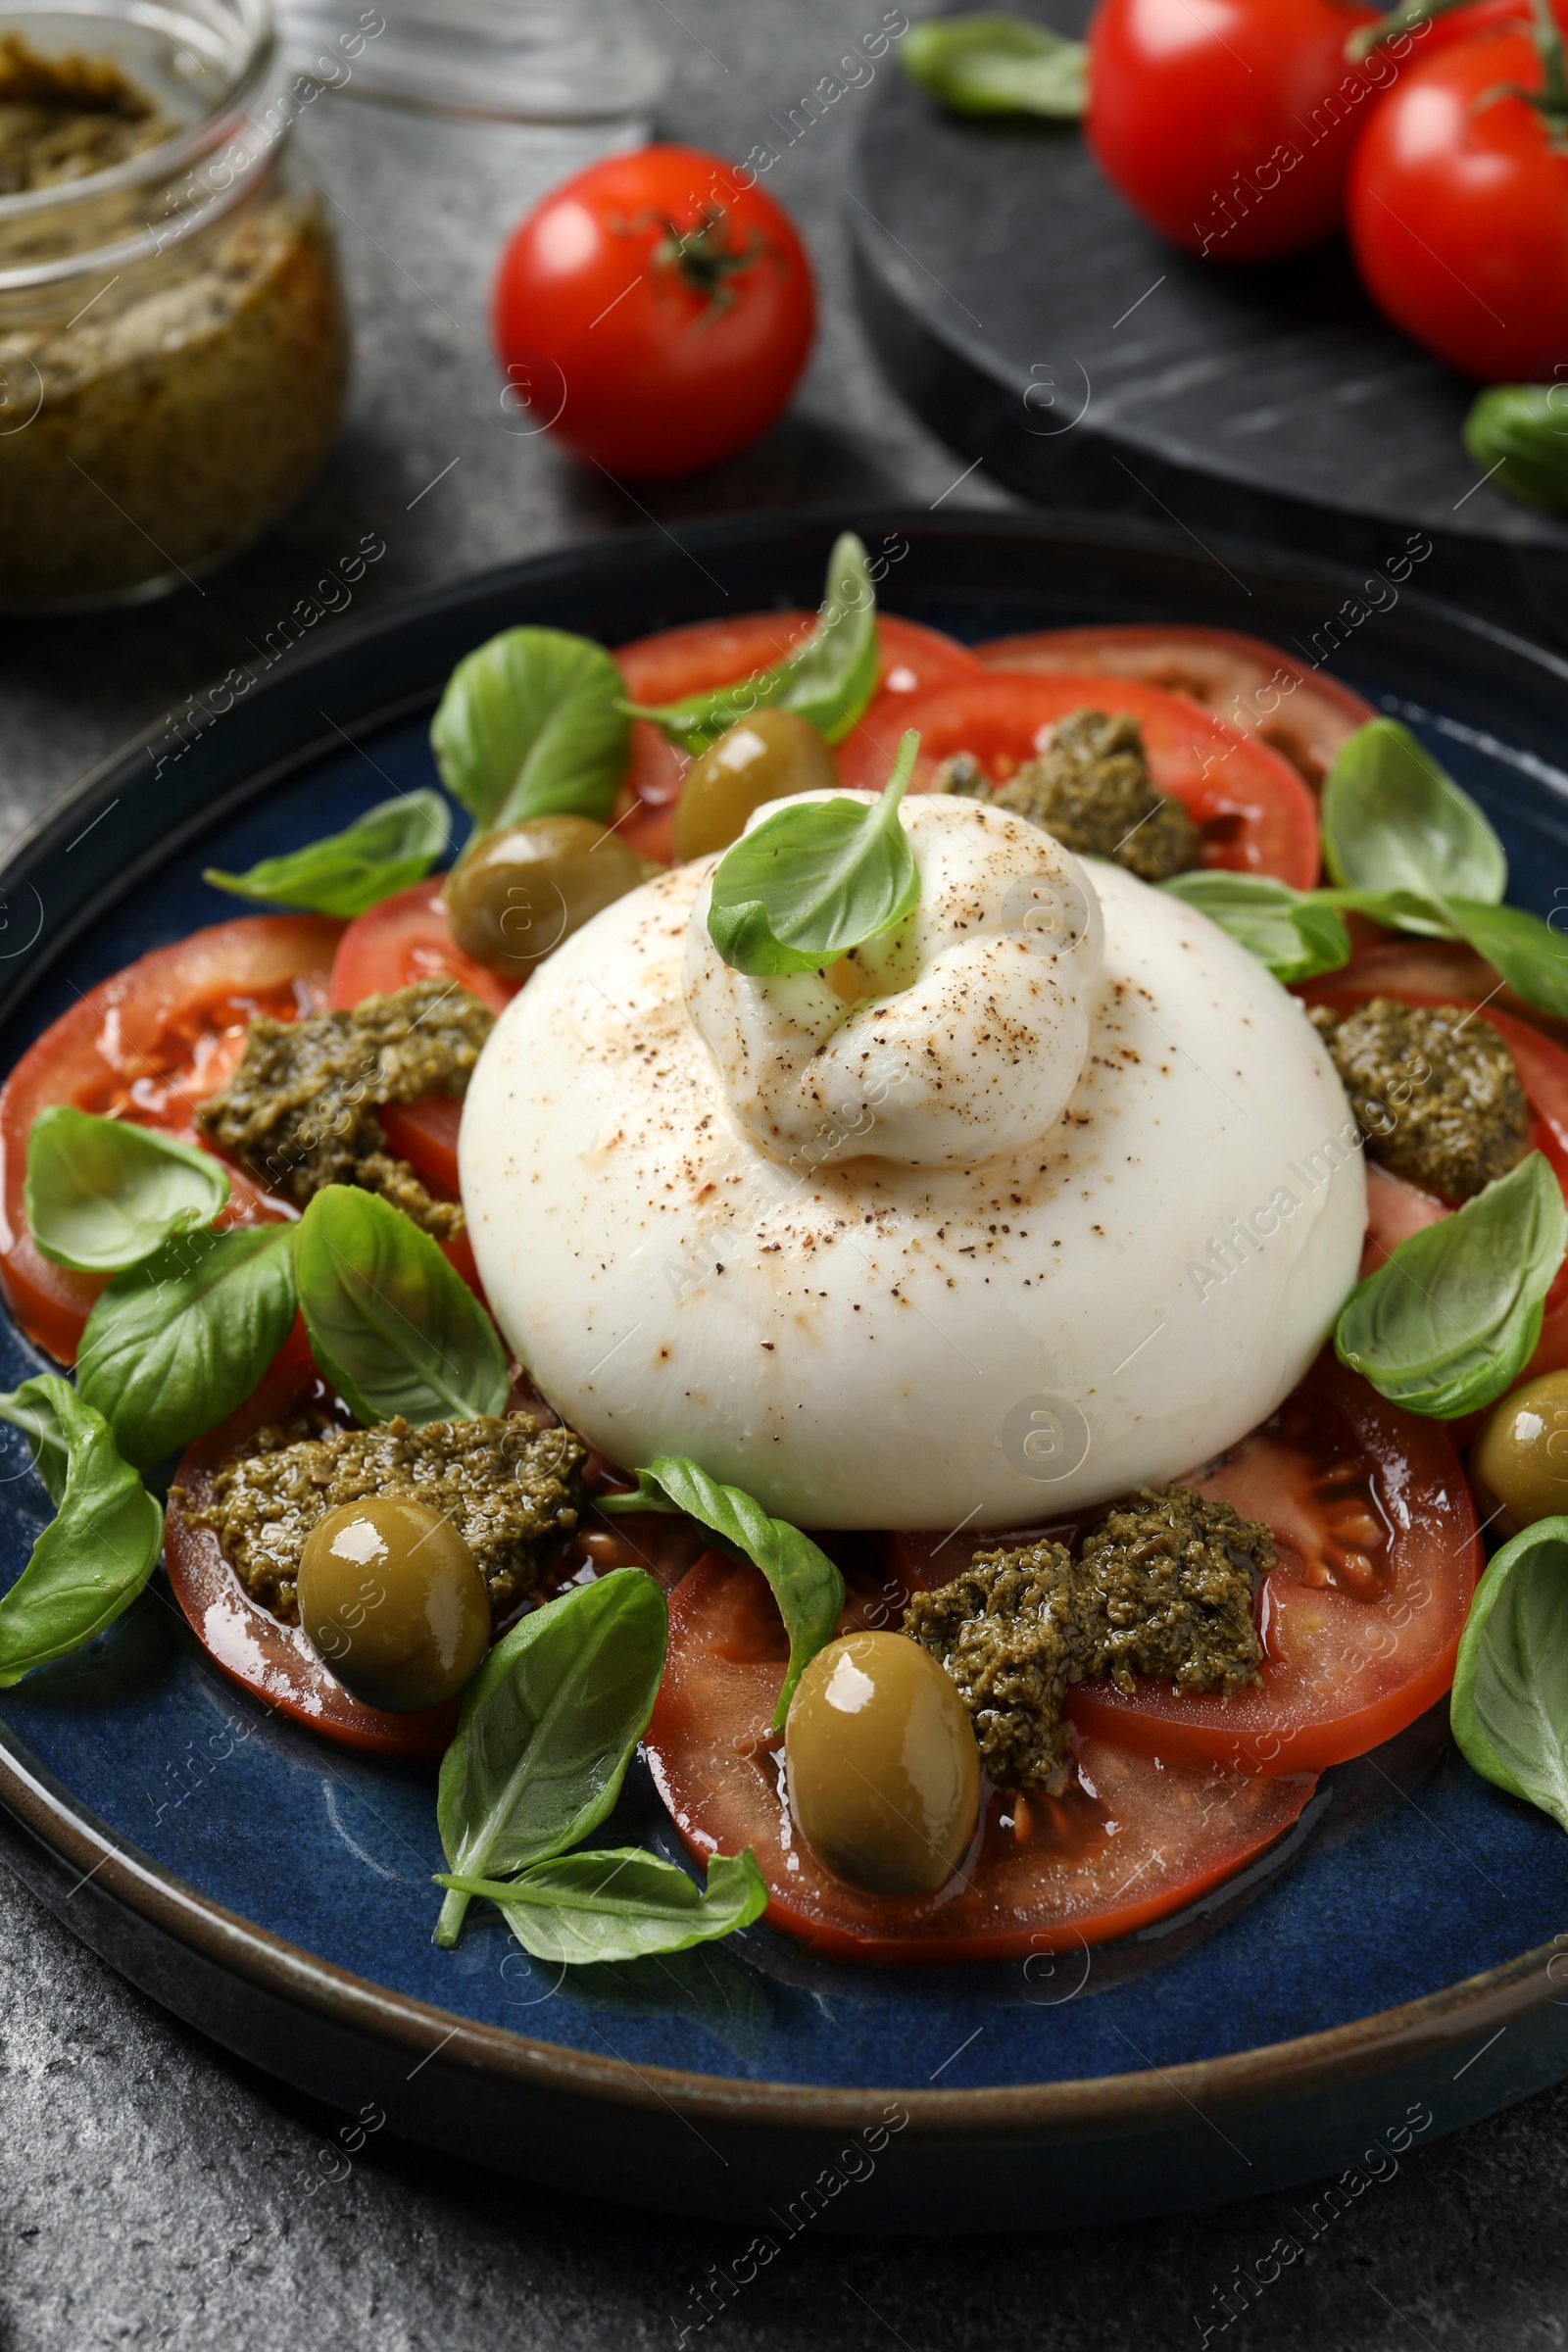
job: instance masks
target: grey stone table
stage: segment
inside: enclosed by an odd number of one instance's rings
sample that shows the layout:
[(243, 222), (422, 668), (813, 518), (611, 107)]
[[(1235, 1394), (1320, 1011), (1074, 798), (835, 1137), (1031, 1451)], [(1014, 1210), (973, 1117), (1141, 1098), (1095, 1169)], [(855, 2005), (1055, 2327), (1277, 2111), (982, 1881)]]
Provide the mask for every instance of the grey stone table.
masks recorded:
[[(84, 2352), (98, 2346), (394, 2352), (452, 2345), (468, 2352), (611, 2352), (677, 2343), (706, 2273), (740, 2250), (734, 2233), (568, 2201), (377, 2139), (336, 2180), (323, 2180), (316, 2153), (336, 2121), (197, 2039), (117, 1979), (3, 1876), (0, 1883), (0, 2352)], [(314, 109), (308, 137), (335, 204), (358, 323), (359, 365), (351, 420), (327, 474), (279, 533), (203, 589), (126, 617), (8, 628), (0, 638), (0, 835), (14, 832), (85, 766), (246, 654), (367, 529), (388, 542), (352, 608), (361, 613), (418, 584), (644, 521), (637, 505), (539, 441), (508, 432), (486, 350), (482, 302), (496, 237), (574, 158), (471, 146), (459, 169), (410, 169), (409, 142), (423, 134), (344, 97)], [(1568, 2319), (1568, 2087), (1403, 2163), (1333, 2221), (1306, 2193), (1137, 2228), (962, 2243), (802, 2237), (704, 2332), (716, 2343), (775, 2349), (900, 2345), (912, 2352), (1035, 2345), (1095, 2352), (1200, 2345), (1497, 2349), (1562, 2343)], [(964, 466), (911, 423), (871, 372), (850, 313), (840, 217), (854, 92), (785, 153), (770, 181), (802, 221), (820, 266), (825, 314), (817, 354), (794, 414), (758, 448), (711, 476), (644, 499), (676, 537), (684, 516), (834, 498), (943, 500)], [(662, 128), (736, 156), (765, 136), (881, 12), (875, 0), (682, 0), (646, 2), (672, 70)], [(1254, 2282), (1281, 2236), (1305, 2248), (1264, 2288)], [(994, 498), (981, 469), (956, 495), (970, 504)], [(1250, 2307), (1226, 2283), (1252, 2278)]]

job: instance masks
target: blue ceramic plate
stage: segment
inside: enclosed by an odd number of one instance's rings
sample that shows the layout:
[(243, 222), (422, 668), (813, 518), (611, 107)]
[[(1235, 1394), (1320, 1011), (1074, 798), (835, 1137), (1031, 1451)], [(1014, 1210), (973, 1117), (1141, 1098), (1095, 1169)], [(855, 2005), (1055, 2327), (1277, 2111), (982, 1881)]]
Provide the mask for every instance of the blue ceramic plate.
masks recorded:
[[(751, 2220), (774, 2241), (809, 2220), (854, 2230), (1025, 2227), (1212, 2201), (1376, 2160), (1568, 2075), (1568, 1984), (1554, 1984), (1553, 1943), (1567, 1911), (1562, 1833), (1472, 1775), (1448, 1742), (1444, 1708), (1374, 1756), (1332, 1772), (1285, 1845), (1196, 1910), (1122, 1943), (1025, 1966), (894, 1972), (822, 1962), (764, 1927), (668, 1962), (563, 1973), (527, 1962), (495, 1915), (475, 1920), (456, 1954), (433, 1947), (434, 1768), (363, 1761), (274, 1718), (214, 1671), (158, 1581), (105, 1638), (0, 1695), (0, 1788), (7, 1854), (73, 1926), (154, 1995), (232, 2048), (365, 2119), (343, 2131), (390, 2127), (535, 2178), (667, 2209)], [(306, 653), (89, 777), (10, 860), (0, 935), (0, 1068), (93, 982), (154, 947), (236, 910), (199, 878), (206, 863), (233, 869), (334, 829), (393, 787), (433, 783), (427, 717), (453, 661), (504, 624), (543, 620), (615, 641), (708, 614), (814, 601), (838, 516), (725, 524), (627, 539), (481, 577)], [(1419, 730), (1496, 822), (1523, 901), (1549, 915), (1568, 883), (1568, 664), (1407, 595), (1371, 614), (1354, 579), (1083, 524), (850, 516), (890, 558), (886, 607), (970, 638), (1100, 618), (1210, 620), (1306, 649), (1335, 644), (1334, 670)], [(14, 1578), (47, 1510), (19, 1435), (0, 1453), (0, 1581)], [(640, 1766), (606, 1841), (669, 1838)], [(43, 1360), (5, 1325), (0, 1375), (10, 1388)]]

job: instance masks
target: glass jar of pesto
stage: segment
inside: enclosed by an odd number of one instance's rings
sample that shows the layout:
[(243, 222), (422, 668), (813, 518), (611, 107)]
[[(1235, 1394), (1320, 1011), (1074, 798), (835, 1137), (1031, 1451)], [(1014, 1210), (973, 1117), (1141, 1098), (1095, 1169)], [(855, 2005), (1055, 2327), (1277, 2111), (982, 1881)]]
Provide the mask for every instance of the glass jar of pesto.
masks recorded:
[(0, 610), (39, 613), (142, 600), (200, 576), (265, 530), (306, 487), (325, 455), (339, 420), (347, 368), (347, 334), (332, 239), (318, 196), (302, 172), (289, 136), (301, 93), (281, 64), (268, 0), (90, 0), (0, 16)]

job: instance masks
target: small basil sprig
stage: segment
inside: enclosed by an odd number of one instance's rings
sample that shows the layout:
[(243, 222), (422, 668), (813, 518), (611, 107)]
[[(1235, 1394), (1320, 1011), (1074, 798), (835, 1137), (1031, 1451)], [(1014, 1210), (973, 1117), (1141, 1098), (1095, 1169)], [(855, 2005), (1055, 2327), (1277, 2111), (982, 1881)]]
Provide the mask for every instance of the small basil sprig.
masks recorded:
[(1513, 906), (1448, 900), (1442, 908), (1453, 934), (1460, 938), (1496, 970), (1509, 989), (1523, 1001), (1560, 1018), (1568, 1018), (1568, 942), (1537, 915)]
[(1205, 914), (1284, 983), (1303, 980), (1347, 964), (1352, 952), (1348, 933), (1339, 910), (1314, 894), (1298, 892), (1270, 877), (1214, 869), (1199, 869), (1167, 879), (1160, 888)]
[(1458, 1746), (1474, 1769), (1498, 1787), (1544, 1810), (1568, 1830), (1568, 1517), (1550, 1517), (1525, 1529), (1497, 1551), (1477, 1587), (1459, 1647), (1450, 1703), (1451, 1726)]
[(1550, 512), (1568, 510), (1568, 390), (1561, 382), (1551, 384), (1493, 385), (1478, 395), (1463, 427), (1465, 446), (1495, 486), (1531, 506)]
[(241, 874), (205, 868), (203, 880), (220, 890), (258, 903), (287, 906), (350, 920), (383, 900), (422, 880), (449, 847), (450, 815), (441, 795), (422, 787), (373, 806), (346, 829), (288, 854), (264, 859)]
[(164, 1516), (135, 1472), (117, 1452), (107, 1422), (58, 1374), (26, 1380), (15, 1393), (0, 1396), (0, 1417), (26, 1432), (36, 1466), (56, 1506), (56, 1516), (41, 1532), (22, 1575), (0, 1602), (0, 1686), (10, 1686), (36, 1667), (78, 1649), (115, 1620), (142, 1591), (160, 1554)]
[(1311, 895), (1314, 906), (1356, 912), (1386, 927), (1462, 941), (1493, 965), (1508, 988), (1525, 1002), (1559, 1018), (1568, 1018), (1568, 942), (1538, 916), (1510, 906), (1417, 894), (1407, 891), (1384, 893), (1331, 888)]
[[(457, 1734), (441, 1764), (437, 1817), (444, 1852), (456, 1878), (484, 1884), (549, 1859), (590, 1833), (612, 1811), (634, 1746), (647, 1727), (662, 1675), (667, 1641), (667, 1609), (658, 1585), (641, 1569), (625, 1569), (574, 1590), (525, 1617), (490, 1651), (467, 1690)], [(466, 1908), (467, 1888), (450, 1889), (434, 1931), (438, 1945), (456, 1944)]]
[(690, 1457), (660, 1457), (638, 1470), (636, 1490), (600, 1497), (598, 1507), (609, 1514), (648, 1509), (683, 1511), (709, 1530), (731, 1555), (750, 1562), (763, 1574), (777, 1600), (790, 1642), (789, 1664), (775, 1711), (773, 1729), (781, 1728), (805, 1665), (832, 1639), (846, 1597), (843, 1577), (835, 1564), (811, 1540), (786, 1522), (772, 1518), (744, 1491), (715, 1482)]
[(506, 1356), (492, 1320), (433, 1240), (385, 1200), (358, 1187), (331, 1185), (315, 1194), (294, 1233), (294, 1260), (299, 1298), (316, 1361), (358, 1418), (368, 1426), (401, 1415), (416, 1426), (439, 1420), (504, 1413), (510, 1383)]
[[(1340, 748), (1323, 785), (1322, 837), (1325, 863), (1334, 883), (1361, 892), (1499, 904), (1506, 889), (1507, 865), (1501, 843), (1483, 812), (1422, 747), (1411, 731), (1390, 718), (1375, 718), (1354, 731)], [(1410, 910), (1399, 919), (1402, 928), (1443, 933), (1443, 919)]]
[(25, 1214), (31, 1236), (42, 1254), (56, 1264), (81, 1271), (113, 1271), (138, 1262), (174, 1234), (211, 1223), (227, 1203), (228, 1179), (216, 1158), (160, 1131), (56, 1104), (38, 1113), (28, 1134), (24, 1196)]
[(142, 1263), (114, 1276), (88, 1316), (77, 1359), (77, 1394), (109, 1422), (119, 1452), (138, 1469), (148, 1470), (202, 1436), (250, 1396), (293, 1326), (296, 1307), (291, 1227), (278, 1224), (223, 1232), (177, 1235)]
[(918, 22), (907, 32), (901, 52), (905, 69), (920, 86), (951, 111), (974, 117), (1022, 112), (1054, 120), (1078, 120), (1088, 110), (1088, 44), (1064, 38), (1034, 21), (993, 13)]
[(753, 976), (774, 976), (818, 968), (893, 927), (913, 909), (919, 898), (919, 871), (899, 811), (920, 739), (911, 731), (905, 733), (890, 783), (874, 804), (840, 795), (793, 801), (747, 832), (726, 852), (712, 877), (708, 921), (709, 935), (727, 965)]
[(577, 814), (601, 821), (609, 814), (629, 755), (629, 725), (618, 705), (624, 682), (608, 652), (588, 639), (531, 625), (504, 631), (462, 661), (452, 672), (431, 726), (431, 741), (442, 781), (483, 832), (550, 814)]
[(1347, 962), (1350, 947), (1340, 913), (1350, 910), (1393, 929), (1464, 941), (1491, 963), (1519, 998), (1539, 1008), (1568, 1019), (1568, 944), (1533, 913), (1500, 904), (1508, 877), (1503, 850), (1483, 812), (1403, 726), (1380, 717), (1347, 737), (1324, 785), (1323, 847), (1333, 884), (1307, 894), (1263, 877), (1204, 869), (1172, 878), (1161, 887), (1200, 908), (1285, 981), (1307, 978)]
[(654, 722), (687, 753), (699, 756), (731, 726), (764, 706), (788, 710), (814, 727), (830, 743), (840, 741), (869, 704), (878, 675), (875, 593), (865, 548), (854, 533), (844, 533), (836, 543), (829, 560), (826, 594), (812, 632), (783, 660), (749, 677), (670, 705), (652, 707), (623, 702), (618, 707), (630, 716)]
[(674, 1952), (732, 1933), (758, 1919), (766, 1907), (768, 1890), (751, 1847), (735, 1858), (714, 1854), (708, 1862), (706, 1890), (676, 1865), (638, 1847), (568, 1853), (531, 1867), (510, 1882), (442, 1874), (435, 1883), (466, 1897), (485, 1897), (501, 1906), (513, 1935), (534, 1958), (558, 1966), (632, 1960), (649, 1955)]
[(1544, 1300), (1568, 1247), (1568, 1215), (1560, 1186), (1545, 1156), (1537, 1151), (1451, 1215), (1406, 1238), (1381, 1266), (1358, 1284), (1340, 1314), (1334, 1339), (1339, 1357), (1392, 1401), (1418, 1414), (1450, 1419), (1486, 1406), (1507, 1390), (1534, 1352), (1541, 1332)]

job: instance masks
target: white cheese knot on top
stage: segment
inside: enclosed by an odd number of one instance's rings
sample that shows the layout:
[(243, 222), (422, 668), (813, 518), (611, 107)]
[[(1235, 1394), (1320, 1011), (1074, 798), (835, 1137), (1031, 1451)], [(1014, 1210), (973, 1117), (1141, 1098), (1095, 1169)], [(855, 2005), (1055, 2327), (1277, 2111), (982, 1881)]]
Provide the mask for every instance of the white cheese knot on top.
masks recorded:
[[(760, 979), (729, 968), (708, 934), (711, 873), (696, 897), (687, 927), (683, 988), (690, 1016), (712, 1055), (729, 1114), (752, 1144), (793, 1164), (873, 1155), (910, 1166), (961, 1165), (1040, 1141), (1053, 1127), (1077, 1085), (1086, 1058), (1103, 954), (1103, 925), (1098, 895), (1079, 861), (1046, 833), (1017, 815), (941, 794), (904, 801), (900, 813), (920, 875), (920, 902), (905, 920), (823, 969)], [(783, 806), (773, 802), (753, 814), (748, 832)]]

